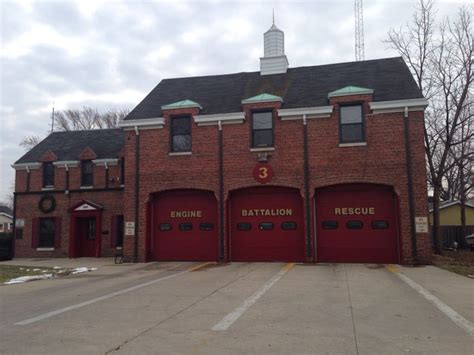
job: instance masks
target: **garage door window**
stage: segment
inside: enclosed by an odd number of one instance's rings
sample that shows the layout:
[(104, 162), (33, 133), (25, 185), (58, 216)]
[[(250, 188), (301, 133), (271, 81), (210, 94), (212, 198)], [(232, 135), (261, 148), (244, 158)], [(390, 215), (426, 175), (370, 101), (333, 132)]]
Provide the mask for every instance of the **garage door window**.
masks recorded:
[(323, 221), (322, 224), (322, 228), (326, 230), (333, 230), (338, 228), (338, 223), (337, 221), (333, 221), (327, 220), (329, 221)]
[(355, 220), (351, 220), (353, 221), (348, 221), (346, 225), (348, 229), (362, 229), (363, 227), (363, 222), (361, 221)]
[(214, 228), (214, 224), (209, 222), (202, 222), (204, 223), (200, 223), (199, 228), (202, 231), (212, 231)]
[(281, 225), (281, 229), (284, 230), (295, 230), (297, 229), (297, 225), (296, 222), (283, 222)]
[(274, 228), (274, 227), (273, 223), (269, 222), (263, 222), (259, 224), (259, 229), (262, 230), (273, 230)]
[(181, 223), (179, 226), (179, 230), (182, 231), (190, 231), (194, 228), (193, 227), (192, 223)]
[(171, 231), (172, 229), (172, 225), (169, 223), (163, 223), (159, 225), (159, 230), (162, 231)]
[(382, 220), (374, 220), (376, 221), (372, 221), (372, 229), (377, 230), (381, 230), (388, 229), (389, 225), (388, 221)]
[(242, 222), (237, 224), (237, 229), (240, 231), (248, 231), (252, 229), (252, 227), (251, 223)]

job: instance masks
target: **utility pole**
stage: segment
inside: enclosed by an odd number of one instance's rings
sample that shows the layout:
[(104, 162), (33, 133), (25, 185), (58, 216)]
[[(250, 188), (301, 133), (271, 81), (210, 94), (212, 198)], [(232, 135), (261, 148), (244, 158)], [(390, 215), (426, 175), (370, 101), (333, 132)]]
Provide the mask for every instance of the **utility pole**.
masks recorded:
[(355, 30), (355, 61), (361, 61), (365, 59), (364, 46), (363, 9), (363, 0), (354, 0)]

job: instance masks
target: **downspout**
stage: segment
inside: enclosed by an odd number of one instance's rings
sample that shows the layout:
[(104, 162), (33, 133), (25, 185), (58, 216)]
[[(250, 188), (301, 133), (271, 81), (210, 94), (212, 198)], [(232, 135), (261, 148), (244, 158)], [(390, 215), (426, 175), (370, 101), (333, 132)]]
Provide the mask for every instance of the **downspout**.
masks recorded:
[(414, 204), (413, 187), (412, 162), (411, 164), (411, 151), (410, 136), (408, 116), (408, 107), (405, 107), (404, 114), (404, 130), (406, 161), (407, 179), (408, 199), (410, 219), (411, 236), (412, 246), (412, 256), (413, 262), (416, 262), (418, 255), (417, 250), (415, 218)]
[(218, 133), (219, 167), (218, 166), (219, 174), (219, 261), (223, 262), (225, 257), (224, 238), (225, 240), (224, 231), (224, 215), (225, 211), (224, 206), (224, 167), (223, 144), (223, 134), (222, 123), (219, 119), (218, 124)]
[(65, 179), (66, 177), (65, 186), (65, 194), (69, 194), (69, 168), (67, 164), (65, 164), (66, 175)]
[(109, 168), (107, 162), (104, 162), (105, 172), (105, 188), (108, 189), (109, 187)]
[(311, 244), (311, 220), (310, 197), (309, 184), (310, 174), (309, 170), (308, 149), (308, 136), (307, 125), (306, 114), (303, 114), (303, 133), (304, 163), (304, 182), (305, 212), (306, 216), (305, 220), (306, 228), (306, 257), (311, 259), (311, 252), (312, 248)]
[(134, 193), (135, 197), (134, 225), (135, 225), (134, 232), (134, 240), (133, 261), (134, 263), (138, 262), (138, 229), (139, 207), (139, 171), (140, 143), (140, 139), (139, 130), (137, 126), (135, 126), (135, 138), (136, 136), (135, 143), (135, 184)]
[(17, 200), (17, 196), (16, 192), (14, 192), (13, 203), (13, 219), (12, 224), (13, 224), (12, 232), (12, 236), (11, 245), (10, 243), (12, 250), (11, 249), (11, 254), (12, 260), (15, 256), (15, 252), (16, 234), (16, 210)]
[(29, 192), (30, 190), (30, 171), (29, 166), (26, 166), (27, 177), (26, 186), (26, 191)]

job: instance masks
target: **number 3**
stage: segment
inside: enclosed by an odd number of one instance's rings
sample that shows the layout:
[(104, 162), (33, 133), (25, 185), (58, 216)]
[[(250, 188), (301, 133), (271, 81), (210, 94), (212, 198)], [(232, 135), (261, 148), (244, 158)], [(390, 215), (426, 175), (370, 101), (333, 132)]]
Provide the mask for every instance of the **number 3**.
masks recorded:
[(268, 169), (265, 167), (260, 167), (259, 170), (260, 174), (258, 176), (259, 178), (264, 179), (268, 177)]

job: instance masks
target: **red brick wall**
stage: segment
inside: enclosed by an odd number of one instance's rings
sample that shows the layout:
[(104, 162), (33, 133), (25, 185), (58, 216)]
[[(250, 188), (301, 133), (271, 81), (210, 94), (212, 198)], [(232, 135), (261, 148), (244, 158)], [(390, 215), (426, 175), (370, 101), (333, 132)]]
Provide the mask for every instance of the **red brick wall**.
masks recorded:
[[(400, 210), (400, 235), (402, 247), (402, 263), (411, 263), (411, 234), (409, 217), (403, 121), (403, 113), (371, 114), (368, 103), (372, 95), (356, 95), (330, 99), (335, 110), (330, 118), (308, 119), (310, 179), (311, 199), (317, 188), (334, 184), (363, 182), (391, 185), (398, 197)], [(146, 204), (152, 194), (164, 190), (189, 188), (211, 190), (218, 199), (218, 126), (192, 126), (192, 155), (169, 156), (169, 120), (172, 115), (187, 114), (197, 115), (197, 108), (164, 111), (165, 125), (163, 129), (140, 130), (140, 185), (138, 229), (139, 237), (139, 260), (145, 260), (145, 237), (147, 229)], [(246, 117), (245, 124), (223, 125), (224, 147), (224, 186), (226, 202), (232, 190), (252, 186), (258, 186), (252, 175), (252, 171), (258, 160), (258, 152), (250, 152), (251, 142), (251, 109), (274, 108), (275, 151), (269, 152), (269, 161), (274, 171), (274, 177), (268, 185), (296, 187), (304, 197), (303, 154), (303, 120), (283, 121), (275, 116), (280, 103), (267, 103), (243, 106)], [(423, 112), (409, 112), (416, 216), (427, 216), (427, 194), (423, 136)], [(339, 102), (363, 102), (366, 116), (366, 146), (356, 147), (339, 147)], [(125, 146), (126, 172), (125, 207), (125, 221), (134, 221), (135, 145), (135, 131), (127, 131)], [(428, 234), (417, 234), (418, 251), (421, 261), (428, 262), (431, 258), (431, 248)], [(128, 235), (125, 239), (125, 255), (133, 257), (133, 237)], [(314, 254), (308, 261), (314, 261)]]

